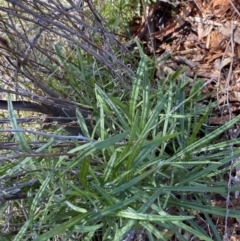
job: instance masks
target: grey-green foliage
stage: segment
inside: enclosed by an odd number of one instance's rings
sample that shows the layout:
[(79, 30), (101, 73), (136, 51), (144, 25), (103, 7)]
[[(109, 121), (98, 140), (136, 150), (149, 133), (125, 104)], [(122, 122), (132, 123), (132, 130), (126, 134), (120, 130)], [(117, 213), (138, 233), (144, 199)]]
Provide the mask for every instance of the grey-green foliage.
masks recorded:
[[(226, 212), (224, 208), (212, 207), (210, 201), (211, 194), (218, 193), (225, 196), (227, 191), (226, 184), (221, 177), (226, 172), (226, 168), (219, 169), (233, 159), (228, 150), (229, 142), (216, 143), (215, 139), (240, 119), (238, 116), (228, 123), (210, 132), (206, 126), (208, 115), (212, 108), (211, 103), (207, 106), (197, 105), (203, 98), (201, 91), (203, 84), (200, 80), (192, 84), (178, 78), (182, 72), (181, 68), (173, 75), (167, 77), (165, 81), (157, 84), (153, 83), (153, 63), (142, 52), (136, 76), (133, 80), (131, 93), (120, 98), (115, 95), (109, 94), (96, 83), (92, 93), (96, 99), (98, 115), (95, 130), (99, 137), (98, 141), (82, 144), (78, 144), (68, 152), (71, 157), (69, 161), (65, 156), (53, 157), (24, 157), (19, 159), (17, 163), (1, 166), (2, 182), (6, 181), (9, 176), (19, 173), (23, 166), (30, 174), (33, 170), (34, 175), (39, 181), (39, 185), (23, 191), (28, 193), (28, 197), (24, 203), (27, 210), (27, 220), (20, 226), (18, 234), (14, 240), (30, 240), (34, 237), (37, 241), (59, 236), (64, 240), (79, 235), (85, 240), (91, 240), (95, 235), (104, 240), (122, 240), (130, 230), (139, 230), (140, 226), (145, 228), (150, 240), (167, 240), (176, 235), (179, 240), (186, 240), (179, 230), (187, 232), (202, 240), (221, 240), (216, 227), (209, 216), (213, 214), (224, 217)], [(205, 232), (199, 224), (194, 221), (199, 212), (203, 213), (209, 224), (210, 234)], [(235, 210), (230, 210), (229, 217), (238, 217), (240, 213)], [(21, 181), (28, 181), (33, 175), (25, 175)], [(239, 156), (239, 150), (233, 148), (234, 157)], [(187, 87), (192, 89), (187, 97), (185, 91)], [(22, 137), (18, 141), (26, 147)], [(14, 116), (10, 117), (14, 125)], [(170, 214), (172, 209), (174, 215)], [(17, 203), (13, 204), (18, 208)]]

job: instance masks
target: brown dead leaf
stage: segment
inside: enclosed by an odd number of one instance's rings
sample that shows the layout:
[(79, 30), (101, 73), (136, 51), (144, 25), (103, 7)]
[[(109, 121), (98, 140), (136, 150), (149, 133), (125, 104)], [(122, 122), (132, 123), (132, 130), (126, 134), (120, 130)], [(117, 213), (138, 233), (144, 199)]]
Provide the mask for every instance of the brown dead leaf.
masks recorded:
[(213, 25), (206, 25), (203, 23), (198, 23), (197, 28), (198, 35), (199, 39), (200, 40), (205, 37), (209, 35), (209, 34), (212, 30), (213, 29)]
[(212, 0), (212, 4), (213, 8), (215, 8), (219, 6), (228, 6), (229, 4), (229, 0)]
[(219, 70), (220, 72), (221, 68), (222, 68), (229, 64), (232, 60), (232, 59), (231, 57), (227, 57), (223, 59), (223, 60), (219, 58), (214, 61), (215, 70)]
[(231, 118), (228, 114), (228, 116), (223, 116), (219, 117), (219, 116), (214, 117), (210, 117), (208, 120), (208, 123), (211, 125), (222, 125), (230, 121), (234, 116), (231, 116)]
[(213, 30), (210, 34), (210, 44), (209, 48), (213, 48), (215, 49), (220, 47), (220, 44), (224, 38), (222, 34), (217, 31)]
[(212, 6), (211, 8), (212, 12), (214, 15), (222, 17), (226, 12), (230, 6), (229, 0), (212, 0)]
[(240, 235), (234, 235), (236, 236), (232, 236), (230, 239), (230, 241), (240, 241)]
[(221, 34), (226, 37), (230, 37), (229, 38), (233, 35), (233, 39), (236, 43), (240, 44), (240, 30), (239, 26), (238, 26), (230, 21), (227, 21), (226, 23), (221, 26), (216, 26), (216, 30)]

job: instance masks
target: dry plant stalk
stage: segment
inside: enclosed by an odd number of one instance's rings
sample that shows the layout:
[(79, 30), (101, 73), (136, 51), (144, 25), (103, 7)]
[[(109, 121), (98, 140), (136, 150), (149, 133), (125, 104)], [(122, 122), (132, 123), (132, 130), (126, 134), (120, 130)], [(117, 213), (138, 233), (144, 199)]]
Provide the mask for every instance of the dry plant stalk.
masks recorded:
[[(17, 1), (13, 0), (5, 0), (0, 7), (0, 87), (0, 100), (6, 99), (6, 95), (10, 94), (18, 99), (39, 103), (42, 106), (49, 106), (48, 110), (52, 110), (57, 109), (67, 114), (65, 116), (55, 115), (49, 115), (53, 118), (63, 118), (57, 123), (62, 123), (64, 117), (71, 117), (70, 121), (74, 119), (76, 108), (80, 109), (84, 117), (88, 116), (91, 119), (92, 108), (85, 109), (78, 102), (79, 99), (74, 99), (64, 98), (58, 91), (57, 86), (69, 86), (71, 81), (66, 77), (69, 72), (66, 62), (71, 62), (70, 57), (77, 54), (79, 48), (82, 55), (91, 56), (94, 65), (103, 69), (109, 73), (109, 77), (115, 86), (126, 86), (134, 75), (130, 68), (128, 68), (118, 56), (126, 56), (131, 54), (118, 40), (116, 36), (112, 34), (106, 22), (98, 12), (94, 6), (91, 0), (86, 1), (80, 0), (51, 0), (47, 1), (41, 0), (21, 0)], [(88, 80), (84, 80), (76, 73), (70, 73), (75, 78), (77, 83), (81, 86), (89, 86)], [(78, 94), (80, 100), (86, 93), (86, 88), (79, 89)], [(59, 52), (56, 51), (55, 45), (61, 46), (64, 56), (59, 56)], [(54, 85), (50, 86), (50, 81), (54, 81)], [(66, 128), (75, 129), (66, 124)], [(91, 120), (86, 120), (88, 127)], [(76, 90), (69, 90), (73, 92)]]
[[(52, 46), (57, 43), (62, 44), (64, 51), (68, 48), (73, 52), (78, 48), (82, 49), (86, 53), (90, 55), (97, 61), (99, 65), (106, 69), (111, 75), (115, 85), (125, 84), (134, 73), (116, 56), (115, 52), (120, 50), (122, 53), (127, 54), (127, 50), (119, 43), (115, 35), (111, 33), (105, 21), (97, 11), (91, 1), (82, 2), (84, 0), (71, 1), (73, 0), (63, 1), (58, 0), (50, 1), (45, 1), (39, 0), (29, 1), (21, 0), (17, 1), (11, 0), (6, 0), (5, 6), (0, 6), (0, 46), (1, 56), (0, 58), (1, 66), (0, 70), (1, 80), (5, 87), (7, 86), (11, 89), (17, 91), (20, 95), (24, 95), (33, 98), (32, 94), (33, 90), (37, 88), (42, 90), (45, 94), (55, 98), (62, 97), (49, 88), (48, 84), (44, 83), (51, 76), (60, 83), (68, 84), (68, 80), (61, 75), (62, 71), (68, 71), (61, 62), (58, 55)], [(46, 101), (39, 96), (36, 100), (40, 98), (41, 102)], [(61, 66), (61, 72), (57, 70)], [(22, 86), (26, 87), (23, 91)], [(75, 79), (79, 79), (78, 75)]]

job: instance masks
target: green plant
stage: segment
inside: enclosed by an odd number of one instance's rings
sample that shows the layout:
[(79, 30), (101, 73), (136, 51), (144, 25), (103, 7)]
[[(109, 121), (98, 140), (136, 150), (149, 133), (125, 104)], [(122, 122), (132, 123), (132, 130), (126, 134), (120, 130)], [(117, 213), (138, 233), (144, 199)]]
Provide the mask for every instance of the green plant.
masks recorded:
[[(20, 223), (20, 228), (14, 240), (47, 240), (52, 237), (58, 237), (64, 240), (72, 239), (85, 240), (90, 240), (97, 237), (101, 240), (122, 240), (132, 230), (139, 231), (141, 226), (146, 230), (146, 234), (150, 240), (168, 240), (175, 235), (178, 240), (186, 240), (181, 232), (187, 232), (202, 240), (221, 240), (220, 235), (210, 217), (212, 215), (225, 216), (225, 209), (210, 206), (210, 197), (216, 193), (225, 195), (227, 191), (226, 184), (221, 177), (227, 170), (219, 168), (229, 162), (233, 157), (227, 148), (231, 142), (212, 144), (217, 137), (240, 119), (237, 117), (223, 126), (209, 133), (205, 124), (211, 105), (199, 108), (198, 103), (204, 97), (201, 93), (202, 82), (198, 81), (192, 85), (189, 97), (185, 95), (185, 89), (188, 84), (185, 80), (177, 81), (182, 71), (178, 71), (173, 75), (167, 77), (165, 81), (154, 86), (151, 82), (154, 64), (141, 52), (141, 59), (130, 95), (125, 95), (123, 99), (107, 93), (96, 82), (93, 94), (95, 95), (98, 115), (95, 130), (99, 135), (99, 140), (82, 144), (76, 142), (75, 147), (58, 157), (42, 155), (35, 157), (21, 157), (17, 163), (6, 163), (0, 167), (2, 184), (12, 183), (15, 176), (21, 173), (21, 179), (17, 182), (26, 183), (33, 179), (38, 179), (38, 184), (33, 186), (15, 191), (27, 195), (22, 208), (17, 201), (13, 202), (14, 209), (19, 209), (25, 212), (25, 217), (19, 214), (10, 217), (9, 222)], [(54, 140), (50, 140), (34, 152), (44, 154), (47, 150), (52, 153)], [(201, 217), (208, 220), (210, 232), (206, 233), (196, 220)], [(29, 151), (24, 135), (18, 134), (18, 142)], [(238, 218), (240, 212), (230, 210), (229, 216)], [(239, 156), (239, 150), (234, 148), (234, 157)], [(2, 214), (6, 209), (6, 203), (0, 207)], [(12, 123), (17, 130), (17, 125), (12, 115)], [(111, 131), (114, 135), (108, 133), (107, 128)]]

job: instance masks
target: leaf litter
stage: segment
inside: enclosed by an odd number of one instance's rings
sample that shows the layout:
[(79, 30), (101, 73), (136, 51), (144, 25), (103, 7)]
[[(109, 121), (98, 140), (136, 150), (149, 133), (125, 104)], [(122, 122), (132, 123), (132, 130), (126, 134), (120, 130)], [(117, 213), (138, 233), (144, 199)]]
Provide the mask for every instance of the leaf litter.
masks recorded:
[[(208, 121), (208, 125), (222, 125), (240, 114), (240, 20), (240, 2), (236, 0), (192, 0), (194, 1), (178, 2), (158, 1), (150, 6), (143, 8), (145, 10), (142, 18), (135, 18), (131, 24), (133, 37), (126, 45), (127, 48), (133, 49), (136, 40), (143, 43), (145, 53), (150, 56), (154, 55), (158, 62), (156, 73), (157, 82), (163, 80), (168, 74), (172, 74), (180, 67), (184, 69), (187, 80), (192, 83), (198, 78), (202, 79), (206, 82), (212, 80), (203, 90), (209, 97), (209, 101), (216, 101), (217, 104)], [(235, 241), (240, 240), (240, 227), (238, 219), (217, 217), (213, 215), (212, 219), (222, 237), (224, 236), (224, 240), (230, 240)], [(240, 209), (239, 203), (240, 199), (236, 192), (235, 197), (231, 197), (230, 202), (219, 195), (212, 196), (212, 206), (223, 207), (236, 210)], [(239, 127), (237, 124), (234, 129), (229, 131), (229, 138), (237, 138), (239, 134)], [(235, 167), (235, 184), (240, 186), (240, 166)], [(206, 223), (199, 218), (203, 228), (205, 231), (209, 230)], [(230, 239), (226, 238), (226, 233), (232, 234)], [(199, 240), (195, 238), (192, 239), (190, 236), (188, 240)], [(226, 177), (226, 181), (229, 182), (229, 177)]]

